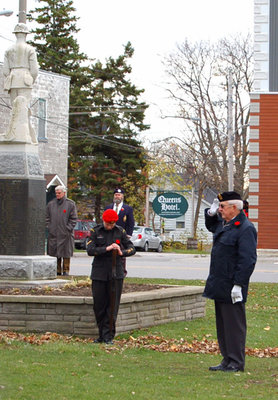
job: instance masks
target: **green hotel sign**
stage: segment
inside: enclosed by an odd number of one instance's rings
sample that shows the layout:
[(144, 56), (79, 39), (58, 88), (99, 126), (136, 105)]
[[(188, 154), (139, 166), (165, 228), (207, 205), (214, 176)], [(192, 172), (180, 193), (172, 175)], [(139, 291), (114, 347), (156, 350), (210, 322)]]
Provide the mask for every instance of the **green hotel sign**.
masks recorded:
[(175, 193), (164, 193), (157, 196), (153, 201), (152, 206), (155, 213), (161, 217), (166, 218), (177, 218), (185, 214), (188, 208), (188, 203), (186, 199), (182, 195)]

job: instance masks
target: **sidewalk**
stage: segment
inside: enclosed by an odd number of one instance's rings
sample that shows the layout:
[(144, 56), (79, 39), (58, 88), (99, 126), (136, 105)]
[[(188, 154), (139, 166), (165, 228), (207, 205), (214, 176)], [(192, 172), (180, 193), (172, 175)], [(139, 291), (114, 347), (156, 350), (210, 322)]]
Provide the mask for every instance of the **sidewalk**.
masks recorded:
[(268, 258), (277, 257), (278, 259), (278, 249), (257, 249), (257, 253), (258, 257), (263, 258)]
[[(277, 257), (278, 259), (278, 249), (257, 249), (257, 254), (259, 258), (270, 258)], [(87, 256), (87, 252), (84, 250), (85, 251), (74, 252), (73, 257), (82, 257)], [(206, 254), (200, 254), (199, 253), (200, 257), (210, 256), (210, 253)], [(184, 255), (188, 255), (192, 257), (193, 253), (184, 253)], [(139, 252), (140, 254), (144, 254), (144, 252)], [(172, 253), (175, 254), (177, 253)]]

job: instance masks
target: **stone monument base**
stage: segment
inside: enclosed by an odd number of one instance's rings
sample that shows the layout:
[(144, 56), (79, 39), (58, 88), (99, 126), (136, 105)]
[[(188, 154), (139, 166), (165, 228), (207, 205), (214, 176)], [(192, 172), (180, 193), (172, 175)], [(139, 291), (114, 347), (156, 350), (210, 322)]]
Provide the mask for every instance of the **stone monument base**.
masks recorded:
[(0, 289), (11, 289), (9, 288), (15, 289), (13, 288), (20, 289), (30, 289), (47, 287), (56, 288), (62, 288), (63, 286), (73, 281), (70, 280), (62, 279), (58, 279), (30, 280), (1, 280), (0, 278)]
[(6, 143), (1, 143), (0, 148), (0, 249), (0, 255), (15, 256), (22, 256), (45, 255), (45, 218), (46, 196), (46, 186), (42, 169), (38, 153), (38, 147), (33, 145)]
[(57, 258), (43, 255), (35, 256), (26, 256), (0, 255), (0, 281), (7, 280), (34, 280), (55, 279), (57, 276)]

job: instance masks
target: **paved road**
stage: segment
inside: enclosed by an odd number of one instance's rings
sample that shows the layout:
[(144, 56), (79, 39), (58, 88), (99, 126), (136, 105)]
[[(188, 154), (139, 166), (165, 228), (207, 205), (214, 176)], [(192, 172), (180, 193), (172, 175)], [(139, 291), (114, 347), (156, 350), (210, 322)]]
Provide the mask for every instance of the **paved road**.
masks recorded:
[[(205, 256), (184, 254), (144, 252), (137, 252), (136, 255), (127, 259), (128, 277), (157, 278), (192, 279), (206, 279), (208, 274), (210, 257), (207, 255)], [(250, 279), (254, 282), (278, 282), (278, 257), (259, 256), (254, 273)], [(90, 275), (92, 258), (83, 253), (76, 253), (71, 260), (70, 274), (75, 275)]]

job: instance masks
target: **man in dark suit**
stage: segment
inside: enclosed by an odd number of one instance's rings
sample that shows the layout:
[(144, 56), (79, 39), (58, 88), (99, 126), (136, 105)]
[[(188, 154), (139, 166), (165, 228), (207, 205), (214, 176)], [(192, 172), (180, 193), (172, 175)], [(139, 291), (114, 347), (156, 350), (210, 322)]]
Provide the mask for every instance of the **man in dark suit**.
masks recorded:
[[(105, 207), (105, 211), (108, 209), (112, 209), (118, 213), (118, 218), (117, 225), (123, 227), (126, 232), (128, 238), (130, 239), (133, 233), (134, 226), (135, 222), (134, 223), (133, 209), (132, 207), (124, 203), (124, 189), (118, 188), (114, 190), (113, 204), (112, 203)], [(126, 258), (123, 256), (122, 261), (125, 275), (127, 275), (126, 262)]]
[(124, 203), (124, 193), (123, 189), (119, 188), (118, 188), (114, 190), (114, 192), (113, 203), (112, 203), (105, 207), (105, 210), (110, 209), (112, 209), (117, 212), (119, 218), (117, 222), (117, 225), (123, 227), (127, 233), (128, 237), (131, 237), (133, 233), (134, 223), (133, 208), (130, 206)]

